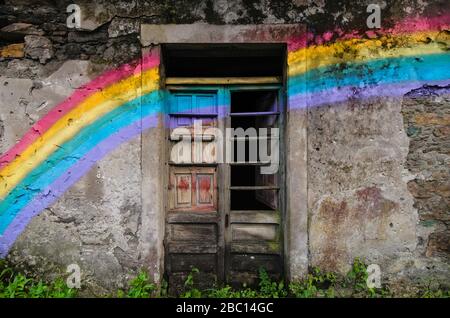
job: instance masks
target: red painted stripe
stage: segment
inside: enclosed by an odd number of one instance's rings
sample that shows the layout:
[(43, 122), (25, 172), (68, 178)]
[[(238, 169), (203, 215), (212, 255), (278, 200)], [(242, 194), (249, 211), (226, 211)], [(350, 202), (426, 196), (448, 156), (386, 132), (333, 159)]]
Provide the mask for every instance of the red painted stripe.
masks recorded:
[(371, 38), (379, 36), (388, 35), (394, 36), (398, 35), (429, 31), (441, 31), (450, 27), (450, 12), (439, 16), (428, 18), (412, 18), (406, 19), (396, 24), (394, 27), (385, 29), (369, 29), (365, 32), (355, 30), (345, 32), (339, 28), (325, 32), (322, 34), (314, 34), (310, 32), (298, 38), (289, 41), (288, 46), (288, 51), (293, 51), (313, 45), (325, 45), (325, 44), (343, 40), (366, 38)]
[(0, 157), (0, 170), (12, 161), (41, 135), (47, 131), (52, 125), (82, 102), (85, 99), (95, 93), (115, 83), (134, 75), (157, 66), (160, 60), (158, 55), (152, 54), (133, 62), (125, 64), (114, 70), (107, 71), (90, 82), (75, 90), (72, 95), (51, 110), (41, 119), (33, 125), (18, 143)]

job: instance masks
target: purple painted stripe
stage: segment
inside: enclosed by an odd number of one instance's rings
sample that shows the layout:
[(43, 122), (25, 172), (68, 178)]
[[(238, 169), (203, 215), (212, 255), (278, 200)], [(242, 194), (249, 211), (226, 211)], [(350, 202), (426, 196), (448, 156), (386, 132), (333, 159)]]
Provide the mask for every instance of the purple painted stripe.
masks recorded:
[(403, 96), (410, 91), (421, 87), (425, 85), (439, 85), (441, 86), (450, 85), (450, 80), (444, 80), (442, 81), (421, 81), (393, 84), (388, 84), (380, 86), (357, 88), (359, 87), (350, 86), (338, 88), (334, 88), (320, 93), (315, 93), (299, 94), (289, 97), (289, 109), (299, 109), (307, 107), (315, 107), (328, 104), (333, 104), (353, 99), (358, 100), (365, 100), (377, 97), (398, 97)]
[(55, 202), (64, 192), (89, 171), (94, 164), (120, 145), (125, 142), (139, 135), (142, 131), (152, 127), (156, 127), (158, 120), (158, 115), (151, 115), (142, 119), (142, 127), (141, 120), (134, 122), (111, 136), (100, 143), (63, 174), (31, 201), (28, 205), (24, 207), (0, 237), (0, 257), (5, 257), (17, 238), (29, 223), (33, 217), (37, 216), (41, 211)]

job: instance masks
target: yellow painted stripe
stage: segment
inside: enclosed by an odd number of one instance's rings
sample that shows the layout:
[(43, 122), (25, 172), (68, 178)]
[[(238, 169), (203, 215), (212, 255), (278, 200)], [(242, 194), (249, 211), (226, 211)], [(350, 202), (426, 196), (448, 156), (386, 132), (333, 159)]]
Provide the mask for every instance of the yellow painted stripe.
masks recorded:
[(347, 62), (360, 62), (386, 58), (441, 53), (445, 48), (450, 46), (450, 37), (444, 35), (438, 32), (421, 32), (415, 34), (389, 37), (385, 36), (373, 39), (354, 39), (336, 42), (332, 44), (323, 46), (314, 46), (297, 50), (288, 54), (289, 76), (295, 76), (316, 68)]
[(0, 198), (5, 197), (25, 176), (42, 162), (52, 153), (67, 141), (77, 134), (80, 130), (104, 115), (125, 103), (154, 90), (159, 89), (159, 77), (158, 68), (152, 68), (141, 75), (137, 74), (110, 86), (103, 90), (88, 97), (75, 108), (59, 120), (48, 130), (13, 161), (0, 172)]

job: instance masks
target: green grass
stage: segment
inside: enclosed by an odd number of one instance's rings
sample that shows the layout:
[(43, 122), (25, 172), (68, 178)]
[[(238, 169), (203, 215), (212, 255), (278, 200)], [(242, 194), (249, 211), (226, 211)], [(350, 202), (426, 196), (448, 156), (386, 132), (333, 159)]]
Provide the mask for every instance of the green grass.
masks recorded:
[[(249, 288), (245, 286), (239, 289), (235, 289), (228, 285), (204, 290), (196, 288), (196, 279), (201, 273), (194, 267), (184, 283), (184, 289), (180, 295), (181, 298), (282, 298), (286, 297), (303, 298), (364, 297), (370, 298), (379, 297), (393, 297), (387, 287), (379, 288), (368, 288), (366, 282), (368, 274), (366, 264), (359, 259), (355, 259), (351, 269), (346, 275), (338, 275), (334, 273), (324, 272), (317, 268), (313, 268), (307, 276), (301, 281), (293, 282), (286, 286), (283, 281), (274, 281), (262, 267), (259, 271), (259, 282), (256, 288)], [(0, 298), (70, 298), (77, 297), (79, 291), (67, 287), (64, 279), (60, 277), (50, 282), (28, 277), (20, 273), (15, 272), (3, 262), (0, 261)], [(118, 291), (108, 297), (127, 298), (168, 297), (166, 281), (158, 286), (151, 281), (148, 274), (144, 271), (140, 271), (137, 276), (130, 280), (127, 288)], [(433, 289), (426, 287), (414, 295), (407, 295), (411, 297), (436, 298), (450, 298), (450, 291), (446, 290)]]
[(135, 278), (130, 281), (128, 291), (119, 290), (117, 294), (117, 298), (148, 298), (155, 294), (157, 288), (155, 284), (151, 283), (148, 275), (145, 271), (141, 271)]
[(20, 273), (16, 273), (10, 268), (5, 266), (4, 264), (0, 264), (0, 298), (72, 298), (77, 296), (77, 289), (68, 288), (66, 284), (62, 278), (58, 278), (51, 283), (47, 283), (41, 280), (26, 277), (26, 276)]

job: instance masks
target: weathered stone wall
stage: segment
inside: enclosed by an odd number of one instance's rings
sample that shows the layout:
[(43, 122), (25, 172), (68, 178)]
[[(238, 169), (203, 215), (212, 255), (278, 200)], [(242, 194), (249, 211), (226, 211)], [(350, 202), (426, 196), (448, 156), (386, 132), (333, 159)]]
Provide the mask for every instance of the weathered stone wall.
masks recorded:
[[(298, 236), (308, 241), (308, 251), (303, 254), (294, 253), (290, 261), (315, 266), (341, 271), (347, 270), (353, 258), (359, 256), (380, 265), (385, 281), (414, 280), (433, 278), (449, 285), (449, 137), (450, 95), (448, 87), (424, 87), (408, 94), (403, 98), (351, 99), (345, 102), (310, 108), (307, 112), (307, 166), (302, 170), (307, 176), (308, 217), (293, 214), (293, 219), (307, 219), (307, 228)], [(199, 22), (214, 24), (273, 24), (306, 23), (316, 42), (321, 41), (323, 32), (338, 28), (344, 31), (365, 29), (367, 1), (215, 1), (114, 1), (78, 2), (83, 9), (82, 32), (67, 29), (65, 9), (71, 1), (6, 1), (0, 3), (0, 153), (4, 153), (14, 145), (35, 122), (74, 91), (103, 72), (141, 57), (140, 24), (187, 24)], [(94, 294), (120, 287), (139, 267), (150, 267), (156, 281), (162, 277), (157, 259), (161, 257), (160, 234), (152, 234), (149, 230), (163, 226), (154, 214), (142, 215), (143, 206), (152, 206), (147, 193), (160, 183), (159, 165), (155, 165), (145, 171), (150, 162), (158, 162), (160, 145), (151, 141), (160, 139), (160, 130), (156, 129), (121, 146), (100, 161), (59, 200), (32, 221), (16, 243), (8, 259), (19, 266), (51, 275), (64, 270), (68, 264), (77, 263), (82, 267), (88, 293)], [(404, 0), (382, 2), (384, 27), (388, 28), (404, 16), (437, 14), (446, 11), (446, 1), (419, 1)], [(292, 115), (291, 127), (304, 126), (303, 118)], [(292, 264), (300, 268), (292, 277), (298, 277), (304, 271), (304, 265)], [(151, 150), (153, 158), (143, 157), (143, 150)], [(337, 75), (345, 67), (345, 63), (335, 69)], [(160, 192), (155, 191), (150, 198), (160, 198)]]
[(425, 269), (444, 281), (448, 271), (450, 240), (449, 220), (450, 216), (450, 181), (450, 109), (449, 105), (450, 87), (446, 87), (425, 87), (410, 92), (403, 98), (402, 113), (404, 120), (405, 130), (409, 138), (409, 150), (406, 162), (406, 167), (413, 175), (413, 179), (408, 182), (408, 188), (414, 199), (414, 207), (418, 212), (419, 220), (417, 234), (418, 244), (416, 254), (426, 260)]
[(308, 136), (308, 162), (310, 227), (309, 232), (311, 261), (313, 265), (330, 269), (337, 268), (343, 272), (347, 271), (352, 260), (356, 257), (366, 258), (382, 267), (388, 260), (392, 261), (415, 249), (417, 216), (412, 207), (413, 201), (404, 181), (404, 170), (403, 166), (408, 150), (408, 139), (404, 133), (399, 100), (380, 99), (371, 101), (361, 101), (310, 109)]
[(70, 264), (78, 264), (82, 270), (83, 278), (91, 293), (96, 294), (122, 286), (132, 273), (145, 266), (139, 260), (141, 255), (139, 247), (141, 240), (141, 204), (140, 137), (125, 144), (102, 160), (58, 201), (33, 220), (10, 252), (9, 258), (13, 263), (27, 266), (32, 265), (31, 272), (42, 270), (47, 275), (59, 274)]
[[(25, 271), (51, 277), (64, 273), (67, 265), (77, 263), (82, 271), (83, 286), (87, 287), (85, 294), (98, 295), (122, 286), (141, 268), (149, 268), (155, 280), (159, 282), (160, 269), (154, 267), (158, 240), (152, 240), (148, 232), (154, 226), (147, 220), (153, 216), (142, 215), (142, 203), (141, 138), (137, 137), (128, 143), (124, 144), (95, 165), (88, 174), (81, 178), (63, 197), (33, 220), (19, 238), (8, 256), (8, 260)], [(66, 7), (72, 1), (58, 2), (58, 6), (48, 3), (37, 3), (33, 1), (13, 1), (0, 4), (0, 27), (2, 31), (0, 55), (0, 82), (2, 86), (0, 94), (0, 153), (4, 153), (15, 144), (36, 121), (74, 92), (106, 70), (114, 69), (121, 64), (135, 60), (142, 55), (137, 30), (121, 30), (122, 23), (117, 20), (88, 32), (72, 31), (66, 27)], [(154, 136), (150, 130), (147, 135)]]
[(449, 140), (448, 123), (449, 100), (448, 87), (425, 87), (409, 93), (403, 98), (350, 103), (323, 106), (309, 110), (308, 127), (308, 192), (310, 265), (346, 272), (352, 259), (359, 257), (381, 266), (383, 278), (398, 286), (406, 280), (420, 284), (437, 283), (448, 285), (448, 254), (449, 240), (448, 220), (449, 214), (448, 183), (450, 170), (448, 162)]

